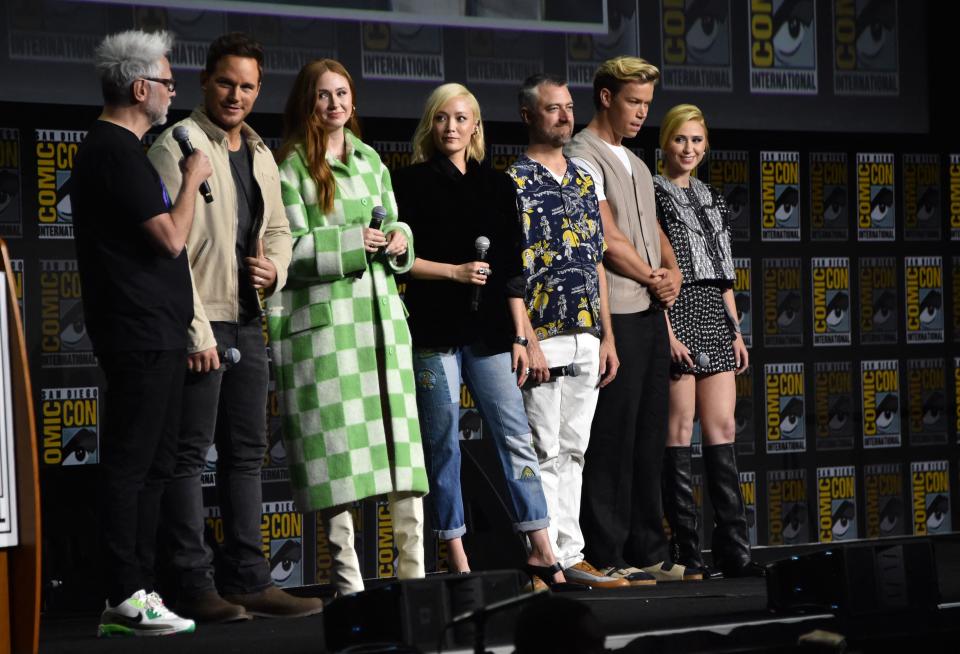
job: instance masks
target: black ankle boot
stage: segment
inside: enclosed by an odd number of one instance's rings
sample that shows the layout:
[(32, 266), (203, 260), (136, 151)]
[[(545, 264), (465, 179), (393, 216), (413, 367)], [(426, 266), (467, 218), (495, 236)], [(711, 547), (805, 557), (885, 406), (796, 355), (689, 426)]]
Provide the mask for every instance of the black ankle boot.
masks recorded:
[(688, 573), (685, 578), (703, 578), (705, 567), (701, 555), (698, 528), (698, 519), (692, 484), (692, 447), (665, 447), (661, 481), (664, 513), (672, 529), (671, 548), (674, 562), (686, 566)]
[(714, 511), (714, 527), (712, 539), (713, 559), (715, 566), (719, 567), (726, 577), (761, 576), (763, 568), (752, 565), (746, 517), (740, 486), (735, 454), (734, 443), (703, 447), (703, 454), (706, 476), (707, 488)]

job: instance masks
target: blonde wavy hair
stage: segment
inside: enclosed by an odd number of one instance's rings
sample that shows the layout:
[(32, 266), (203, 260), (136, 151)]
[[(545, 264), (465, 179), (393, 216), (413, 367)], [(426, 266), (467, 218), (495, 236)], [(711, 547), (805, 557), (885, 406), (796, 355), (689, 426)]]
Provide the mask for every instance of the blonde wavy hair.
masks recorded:
[(701, 124), (704, 131), (706, 149), (709, 148), (708, 130), (703, 113), (697, 106), (690, 104), (681, 104), (673, 107), (668, 111), (662, 120), (659, 135), (659, 143), (661, 151), (665, 151), (670, 140), (686, 122), (693, 120)]
[(412, 164), (428, 160), (436, 154), (436, 147), (433, 140), (433, 123), (436, 115), (443, 106), (452, 99), (462, 97), (466, 99), (477, 122), (477, 130), (471, 137), (466, 149), (466, 157), (468, 161), (472, 159), (480, 163), (485, 158), (485, 141), (483, 123), (479, 104), (475, 96), (463, 85), (456, 83), (448, 83), (437, 87), (427, 98), (422, 116), (412, 138), (413, 153), (412, 158)]
[(603, 109), (600, 97), (601, 90), (605, 88), (609, 90), (612, 96), (616, 96), (624, 84), (628, 82), (651, 83), (655, 85), (660, 77), (659, 68), (641, 58), (628, 56), (620, 56), (606, 61), (600, 65), (594, 76), (593, 85), (593, 101), (596, 109)]

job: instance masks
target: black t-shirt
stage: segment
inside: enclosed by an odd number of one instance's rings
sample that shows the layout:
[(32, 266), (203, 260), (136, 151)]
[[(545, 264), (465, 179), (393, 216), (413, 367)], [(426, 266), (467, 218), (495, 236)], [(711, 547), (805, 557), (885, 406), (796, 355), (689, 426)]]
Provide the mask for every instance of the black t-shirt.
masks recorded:
[(71, 179), (71, 200), (74, 213), (75, 237), (87, 329), (97, 354), (119, 351), (183, 350), (188, 344), (188, 329), (193, 316), (193, 302), (188, 261), (185, 249), (175, 259), (164, 256), (149, 240), (142, 223), (171, 209), (171, 200), (158, 174), (149, 161), (137, 136), (126, 128), (101, 120), (93, 125), (77, 153)]
[(229, 161), (237, 195), (237, 231), (236, 252), (238, 271), (238, 293), (240, 321), (244, 322), (260, 314), (260, 308), (256, 290), (252, 287), (244, 258), (250, 256), (255, 256), (257, 251), (256, 234), (260, 230), (256, 220), (261, 214), (261, 197), (260, 190), (253, 176), (249, 148), (245, 139), (241, 139), (241, 147), (237, 152), (229, 151)]
[(407, 222), (413, 231), (416, 257), (436, 262), (460, 264), (476, 260), (475, 239), (485, 235), (491, 243), (486, 259), (490, 264), (493, 274), (482, 288), (479, 312), (469, 311), (473, 286), (445, 280), (422, 280), (408, 277), (404, 300), (410, 314), (408, 322), (415, 347), (449, 347), (481, 343), (496, 351), (509, 350), (515, 331), (507, 302), (508, 296), (516, 294), (509, 282), (522, 280), (522, 262), (520, 252), (521, 231), (516, 205), (516, 194), (507, 175), (475, 162), (469, 162), (466, 174), (462, 174), (447, 157), (437, 156), (431, 160), (407, 167), (392, 175), (393, 186), (401, 220)]

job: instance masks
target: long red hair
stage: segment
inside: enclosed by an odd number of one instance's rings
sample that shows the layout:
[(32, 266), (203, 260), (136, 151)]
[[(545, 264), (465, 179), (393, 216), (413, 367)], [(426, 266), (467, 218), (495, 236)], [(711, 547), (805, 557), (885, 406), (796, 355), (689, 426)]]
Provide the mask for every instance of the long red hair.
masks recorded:
[[(317, 87), (319, 79), (325, 72), (335, 72), (347, 80), (352, 100), (356, 102), (355, 86), (352, 77), (340, 62), (330, 59), (319, 59), (304, 65), (299, 72), (289, 95), (284, 112), (283, 131), (283, 143), (277, 155), (278, 163), (287, 158), (297, 144), (302, 144), (306, 156), (307, 166), (317, 186), (318, 203), (325, 213), (332, 211), (335, 197), (335, 181), (330, 167), (326, 161), (326, 132), (315, 110), (318, 92)], [(359, 125), (354, 109), (345, 127), (360, 139)]]

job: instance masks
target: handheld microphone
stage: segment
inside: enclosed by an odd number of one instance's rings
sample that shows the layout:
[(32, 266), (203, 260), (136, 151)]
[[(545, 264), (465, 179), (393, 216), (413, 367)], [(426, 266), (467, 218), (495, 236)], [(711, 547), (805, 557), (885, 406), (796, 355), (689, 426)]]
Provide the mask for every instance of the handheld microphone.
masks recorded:
[[(185, 158), (190, 156), (195, 150), (189, 139), (189, 133), (186, 127), (181, 125), (174, 128), (172, 136), (178, 143), (182, 153)], [(208, 182), (203, 180), (199, 188), (200, 193), (208, 204), (213, 202), (213, 197)]]
[(240, 351), (234, 347), (230, 347), (223, 351), (219, 350), (217, 352), (221, 367), (227, 369), (240, 361), (241, 357)]
[[(381, 206), (375, 206), (372, 210), (371, 220), (368, 228), (380, 230), (384, 220), (386, 217), (386, 210)], [(367, 253), (371, 256), (374, 256), (382, 252), (382, 247), (373, 253)]]
[[(481, 261), (485, 261), (487, 252), (490, 246), (490, 240), (484, 236), (480, 236), (475, 240), (476, 260)], [(482, 290), (482, 286), (474, 285), (472, 291), (470, 309), (474, 312), (478, 311)]]
[[(557, 366), (549, 368), (550, 377), (549, 381), (553, 381), (556, 378), (566, 376), (576, 377), (580, 375), (582, 371), (579, 365), (575, 363), (571, 363), (564, 366)], [(531, 378), (524, 383), (523, 388), (528, 389), (540, 385), (540, 383)]]

